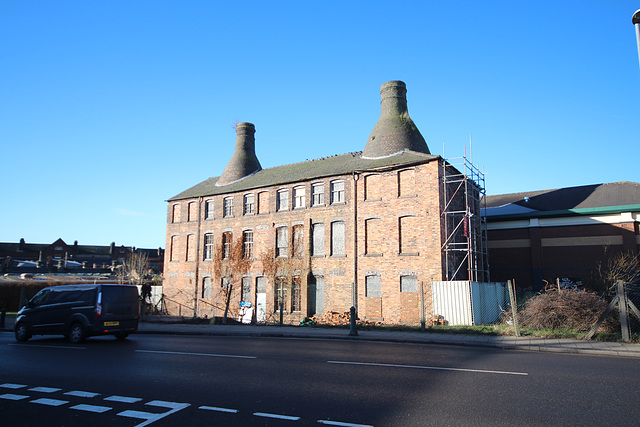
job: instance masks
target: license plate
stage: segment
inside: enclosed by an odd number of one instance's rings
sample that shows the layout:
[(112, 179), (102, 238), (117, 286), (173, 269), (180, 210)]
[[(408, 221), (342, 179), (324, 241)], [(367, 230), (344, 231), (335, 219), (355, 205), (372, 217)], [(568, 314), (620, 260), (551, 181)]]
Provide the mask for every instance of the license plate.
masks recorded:
[(104, 326), (118, 326), (119, 324), (120, 323), (116, 321), (114, 322), (104, 322)]

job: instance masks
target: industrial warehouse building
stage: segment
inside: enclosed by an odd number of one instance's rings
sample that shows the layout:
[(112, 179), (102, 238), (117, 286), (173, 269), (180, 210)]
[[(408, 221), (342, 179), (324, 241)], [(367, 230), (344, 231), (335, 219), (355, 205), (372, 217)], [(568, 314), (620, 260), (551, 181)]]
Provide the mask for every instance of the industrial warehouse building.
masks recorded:
[(226, 312), (236, 317), (240, 306), (251, 306), (253, 321), (271, 322), (281, 315), (288, 324), (329, 311), (344, 312), (354, 305), (360, 318), (388, 323), (415, 323), (432, 314), (431, 282), (446, 280), (486, 280), (486, 240), (481, 222), (480, 201), (483, 195), (482, 180), (466, 159), (458, 167), (429, 152), (429, 147), (408, 114), (405, 83), (391, 80), (381, 86), (381, 115), (363, 150), (299, 163), (263, 169), (255, 153), (255, 126), (250, 123), (238, 123), (235, 153), (220, 176), (205, 180), (168, 200), (164, 286), (165, 304), (170, 315), (220, 317)]

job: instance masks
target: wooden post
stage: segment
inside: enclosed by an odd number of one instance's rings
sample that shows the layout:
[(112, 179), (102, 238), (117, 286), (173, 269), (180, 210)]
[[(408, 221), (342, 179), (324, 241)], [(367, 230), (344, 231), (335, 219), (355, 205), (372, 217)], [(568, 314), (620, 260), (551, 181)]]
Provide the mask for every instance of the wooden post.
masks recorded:
[(625, 289), (624, 282), (619, 279), (616, 284), (616, 291), (618, 299), (618, 307), (620, 315), (620, 320), (622, 336), (623, 341), (627, 342), (630, 341), (629, 319), (628, 315), (627, 300)]
[(507, 283), (509, 292), (511, 307), (513, 322), (516, 336), (520, 338), (520, 333), (518, 321), (517, 306), (517, 302), (515, 292), (515, 281), (509, 280)]

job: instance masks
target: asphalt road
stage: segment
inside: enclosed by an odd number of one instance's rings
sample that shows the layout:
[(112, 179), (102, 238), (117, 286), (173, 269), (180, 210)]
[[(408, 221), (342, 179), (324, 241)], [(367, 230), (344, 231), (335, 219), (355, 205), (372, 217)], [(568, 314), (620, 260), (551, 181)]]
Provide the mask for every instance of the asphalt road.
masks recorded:
[(61, 338), (35, 338), (24, 344), (16, 343), (11, 333), (2, 332), (0, 336), (0, 418), (5, 426), (144, 426), (312, 426), (335, 425), (339, 426), (518, 425), (637, 425), (640, 418), (640, 361), (633, 359), (509, 351), (469, 347), (329, 340), (151, 335), (134, 335), (122, 343), (110, 337), (91, 338), (81, 345), (72, 346)]

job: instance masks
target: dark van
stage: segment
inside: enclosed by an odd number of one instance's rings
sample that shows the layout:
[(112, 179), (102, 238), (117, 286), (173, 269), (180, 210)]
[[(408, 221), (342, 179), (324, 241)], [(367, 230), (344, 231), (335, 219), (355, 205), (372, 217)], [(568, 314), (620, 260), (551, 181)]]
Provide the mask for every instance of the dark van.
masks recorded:
[(49, 287), (41, 290), (18, 312), (14, 329), (16, 340), (22, 342), (27, 341), (32, 335), (60, 334), (65, 336), (73, 343), (78, 343), (90, 336), (103, 335), (113, 335), (119, 339), (124, 339), (131, 333), (137, 331), (140, 313), (140, 304), (137, 287), (132, 285), (106, 284), (96, 284), (92, 285), (68, 285)]

